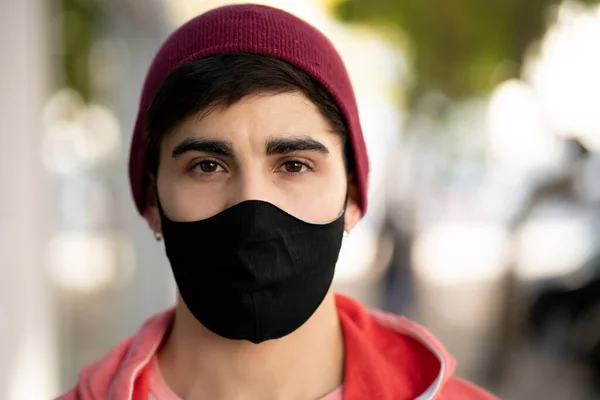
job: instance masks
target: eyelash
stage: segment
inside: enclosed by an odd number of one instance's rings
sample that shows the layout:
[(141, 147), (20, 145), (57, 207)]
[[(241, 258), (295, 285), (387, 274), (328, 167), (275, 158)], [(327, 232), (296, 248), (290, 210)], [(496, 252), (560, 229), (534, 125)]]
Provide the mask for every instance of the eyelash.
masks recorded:
[[(189, 171), (193, 173), (196, 173), (202, 175), (211, 175), (215, 173), (216, 172), (204, 172), (200, 170), (195, 170), (199, 167), (204, 163), (213, 163), (217, 165), (222, 168), (226, 173), (227, 169), (227, 168), (224, 167), (222, 162), (216, 159), (206, 158), (195, 162), (189, 167)], [(217, 171), (220, 172), (224, 172), (222, 171)]]
[[(305, 167), (306, 167), (307, 171), (301, 172), (289, 172), (285, 171), (283, 172), (289, 175), (300, 175), (304, 173), (314, 171), (314, 168), (308, 160), (295, 158), (296, 159), (288, 159), (284, 161), (277, 167), (276, 172), (282, 168), (287, 164), (291, 164), (296, 163), (300, 164)], [(204, 163), (215, 163), (220, 167), (226, 172), (228, 171), (219, 160), (207, 158), (208, 159), (203, 159), (192, 164), (188, 169), (190, 172), (194, 172), (203, 175), (211, 175), (217, 172), (222, 172), (224, 171), (207, 172), (197, 171), (195, 170)]]
[(287, 164), (292, 164), (296, 163), (300, 164), (305, 167), (306, 167), (307, 171), (299, 172), (289, 172), (285, 171), (283, 172), (289, 175), (296, 176), (301, 175), (307, 172), (311, 172), (315, 170), (314, 169), (310, 162), (307, 161), (309, 160), (295, 158), (293, 159), (288, 159), (282, 162), (277, 169), (278, 170), (282, 168)]

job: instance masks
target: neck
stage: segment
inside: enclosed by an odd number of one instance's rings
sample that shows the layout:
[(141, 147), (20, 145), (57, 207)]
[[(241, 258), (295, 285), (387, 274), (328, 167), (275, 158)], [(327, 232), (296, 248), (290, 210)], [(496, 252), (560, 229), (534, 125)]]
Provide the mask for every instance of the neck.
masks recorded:
[(193, 400), (202, 399), (317, 399), (338, 387), (343, 381), (343, 337), (335, 305), (334, 296), (330, 291), (316, 311), (304, 325), (285, 337), (256, 344), (246, 341), (229, 340), (216, 335), (201, 325), (191, 314), (180, 298), (177, 305), (172, 331), (158, 354), (159, 363), (166, 382), (180, 397)]

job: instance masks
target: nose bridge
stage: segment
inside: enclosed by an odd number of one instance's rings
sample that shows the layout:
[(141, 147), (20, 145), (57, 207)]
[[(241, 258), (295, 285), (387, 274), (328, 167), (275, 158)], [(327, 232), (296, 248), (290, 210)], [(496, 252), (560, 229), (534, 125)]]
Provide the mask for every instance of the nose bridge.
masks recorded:
[(246, 168), (239, 172), (234, 182), (234, 187), (230, 194), (229, 205), (230, 207), (245, 201), (252, 200), (257, 200), (268, 201), (268, 186), (266, 181), (267, 179), (261, 172), (259, 168)]

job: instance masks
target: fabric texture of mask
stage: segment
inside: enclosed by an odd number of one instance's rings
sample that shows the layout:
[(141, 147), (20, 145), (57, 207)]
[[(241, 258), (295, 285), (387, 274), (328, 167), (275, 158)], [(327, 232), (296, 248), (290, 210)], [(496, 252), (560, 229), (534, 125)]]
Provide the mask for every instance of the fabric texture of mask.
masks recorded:
[(161, 209), (162, 229), (166, 250), (182, 299), (196, 319), (215, 334), (229, 339), (246, 340), (257, 343), (286, 336), (300, 327), (311, 317), (323, 300), (331, 285), (342, 241), (344, 226), (344, 213), (330, 223), (316, 224), (305, 222), (267, 202), (253, 200), (240, 203), (208, 219), (190, 222), (176, 222), (169, 219)]

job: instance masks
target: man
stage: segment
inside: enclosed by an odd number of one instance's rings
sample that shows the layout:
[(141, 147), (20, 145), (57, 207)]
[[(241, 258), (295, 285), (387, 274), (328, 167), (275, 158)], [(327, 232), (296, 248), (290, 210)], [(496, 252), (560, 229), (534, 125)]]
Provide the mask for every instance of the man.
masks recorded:
[(331, 284), (343, 234), (350, 232), (366, 209), (367, 158), (353, 92), (343, 63), (329, 41), (312, 26), (283, 11), (258, 5), (238, 5), (219, 8), (195, 18), (171, 35), (156, 55), (144, 84), (130, 155), (130, 177), (136, 205), (159, 241), (163, 240), (179, 291), (176, 307), (147, 321), (135, 336), (118, 346), (107, 357), (84, 370), (77, 386), (64, 399), (187, 399), (492, 399), (485, 391), (451, 376), (455, 362), (425, 330), (407, 320), (377, 311), (370, 313), (350, 298), (332, 295)]

